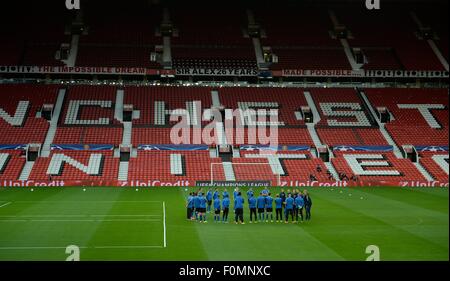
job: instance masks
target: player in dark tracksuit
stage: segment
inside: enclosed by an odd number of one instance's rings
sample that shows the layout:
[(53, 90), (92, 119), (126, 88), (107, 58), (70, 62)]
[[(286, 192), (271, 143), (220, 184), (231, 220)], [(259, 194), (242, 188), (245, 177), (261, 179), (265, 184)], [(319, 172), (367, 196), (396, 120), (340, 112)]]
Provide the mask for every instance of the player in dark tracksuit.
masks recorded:
[(311, 198), (308, 193), (306, 189), (304, 192), (303, 200), (304, 198), (304, 205), (306, 214), (305, 215), (305, 220), (310, 220), (311, 218), (311, 212), (312, 202)]
[(265, 205), (266, 213), (266, 222), (268, 222), (270, 215), (270, 219), (272, 223), (273, 221), (273, 198), (272, 198), (270, 193), (268, 193), (268, 194), (265, 199), (266, 199), (266, 207)]
[(281, 189), (279, 196), (281, 198), (282, 202), (282, 206), (286, 205), (285, 204), (286, 196), (286, 192), (285, 194), (284, 189)]

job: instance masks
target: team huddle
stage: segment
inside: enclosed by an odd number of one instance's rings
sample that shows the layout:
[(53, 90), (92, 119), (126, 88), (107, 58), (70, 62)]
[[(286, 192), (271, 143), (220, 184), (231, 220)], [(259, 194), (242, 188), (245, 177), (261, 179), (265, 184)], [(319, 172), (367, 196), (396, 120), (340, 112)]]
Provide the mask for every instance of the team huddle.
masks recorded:
[[(302, 192), (298, 190), (288, 190), (285, 193), (283, 189), (273, 197), (268, 189), (262, 190), (256, 198), (252, 187), (247, 192), (247, 202), (250, 214), (250, 223), (267, 222), (274, 222), (273, 208), (275, 205), (275, 221), (288, 223), (290, 217), (293, 224), (311, 219), (311, 214), (312, 200), (306, 189)], [(226, 189), (221, 194), (217, 188), (213, 191), (211, 188), (204, 194), (202, 189), (189, 194), (186, 205), (187, 211), (187, 219), (197, 221), (203, 223), (207, 223), (207, 215), (213, 208), (214, 214), (214, 222), (219, 222), (228, 223), (228, 218), (231, 200), (230, 195)], [(244, 219), (244, 207), (245, 201), (239, 188), (236, 188), (233, 193), (233, 207), (235, 216), (234, 220), (236, 224), (245, 224)]]

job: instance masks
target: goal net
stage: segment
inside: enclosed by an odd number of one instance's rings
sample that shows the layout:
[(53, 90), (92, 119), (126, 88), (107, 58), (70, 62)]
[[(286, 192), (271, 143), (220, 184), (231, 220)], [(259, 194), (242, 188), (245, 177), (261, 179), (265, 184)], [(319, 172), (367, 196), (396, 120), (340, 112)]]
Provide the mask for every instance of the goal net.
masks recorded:
[(211, 163), (211, 175), (210, 182), (211, 186), (218, 185), (227, 185), (225, 184), (234, 185), (261, 185), (263, 184), (271, 186), (281, 186), (281, 181), (280, 174), (275, 174), (269, 163), (259, 162), (254, 162), (248, 163), (248, 161), (245, 163), (231, 162), (215, 163)]

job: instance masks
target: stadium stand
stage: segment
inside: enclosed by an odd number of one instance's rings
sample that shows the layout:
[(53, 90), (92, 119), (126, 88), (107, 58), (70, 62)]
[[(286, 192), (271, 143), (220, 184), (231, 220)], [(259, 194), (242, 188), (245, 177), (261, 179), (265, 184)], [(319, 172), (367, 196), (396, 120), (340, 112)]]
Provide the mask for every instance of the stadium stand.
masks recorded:
[(68, 151), (60, 152), (56, 151), (51, 153), (51, 156), (47, 158), (39, 158), (37, 159), (30, 175), (29, 180), (38, 180), (42, 181), (55, 180), (65, 180), (70, 181), (87, 180), (96, 181), (117, 179), (119, 164), (119, 159), (113, 157), (113, 153), (110, 151), (97, 151), (93, 152), (89, 151)]
[(448, 162), (449, 156), (448, 152), (433, 152), (427, 151), (429, 152), (423, 152), (419, 153), (420, 158), (420, 162), (425, 169), (431, 174), (434, 179), (440, 181), (445, 182), (448, 178)]
[[(417, 35), (418, 27), (409, 13), (403, 9), (389, 9), (383, 10), (378, 13), (370, 13), (369, 11), (359, 10), (352, 8), (338, 9), (336, 12), (341, 24), (345, 25), (352, 35), (349, 41), (350, 46), (354, 48), (361, 48), (367, 57), (368, 64), (368, 68), (372, 69), (377, 68), (398, 69), (400, 63), (401, 69), (414, 70), (444, 70), (443, 66), (439, 61), (426, 41), (419, 39)], [(374, 54), (373, 50), (380, 48), (388, 50)]]
[[(205, 181), (214, 180), (277, 180), (274, 171), (280, 172), (282, 181), (308, 181), (312, 177), (322, 182), (339, 180), (339, 173), (357, 176), (360, 181), (388, 182), (409, 181), (448, 181), (448, 89), (432, 79), (448, 72), (448, 27), (440, 24), (448, 18), (446, 12), (417, 8), (411, 13), (397, 8), (371, 13), (354, 8), (306, 9), (289, 9), (264, 4), (244, 10), (229, 6), (213, 10), (184, 4), (186, 9), (175, 9), (147, 1), (138, 0), (132, 11), (119, 5), (102, 14), (104, 1), (85, 3), (83, 13), (55, 13), (54, 17), (42, 18), (31, 10), (15, 20), (0, 19), (5, 28), (5, 35), (0, 36), (0, 179), (115, 181), (123, 180)], [(189, 143), (208, 147), (178, 147), (171, 138), (172, 128), (188, 113), (191, 125), (208, 126), (211, 118), (196, 119), (204, 110), (213, 108), (224, 110), (250, 109), (275, 110), (278, 118), (278, 154), (281, 158), (255, 158), (256, 151), (246, 151), (238, 145), (258, 146), (267, 144), (263, 140), (249, 137), (248, 125), (254, 121), (250, 115), (237, 119), (232, 130), (222, 130), (222, 123), (215, 124), (217, 139), (210, 142), (201, 138), (201, 132), (189, 128)], [(143, 67), (143, 76), (92, 74), (65, 73), (34, 73), (5, 71), (5, 66), (69, 66), (121, 69)], [(253, 77), (178, 74), (177, 70), (254, 70)], [(286, 69), (314, 71), (343, 70), (335, 74), (289, 76), (279, 74)], [(43, 153), (35, 160), (26, 158), (26, 144), (41, 144)], [(57, 57), (63, 43), (75, 52), (71, 62)], [(413, 145), (419, 154), (418, 162), (401, 154), (406, 145)], [(351, 58), (360, 50), (364, 61), (356, 67)], [(53, 120), (43, 114), (44, 105), (53, 105)], [(387, 120), (381, 120), (378, 110), (387, 109)], [(370, 72), (364, 70), (384, 70), (373, 76), (359, 76)], [(126, 108), (131, 109), (131, 118), (122, 119)], [(111, 150), (103, 150), (96, 151), (96, 145), (105, 145)], [(346, 33), (341, 39), (336, 27), (345, 29)], [(425, 29), (432, 33), (428, 41), (423, 38)], [(170, 113), (178, 113), (178, 120), (169, 120)], [(279, 61), (266, 60), (273, 54)], [(351, 158), (360, 153), (366, 159)], [(412, 73), (421, 73), (424, 77), (415, 77)], [(367, 164), (376, 166), (360, 168)], [(305, 119), (305, 112), (312, 114)]]
[[(129, 180), (139, 180), (143, 181), (160, 180), (175, 182), (179, 180), (187, 180), (191, 182), (202, 181), (211, 181), (211, 167), (210, 163), (219, 163), (221, 162), (220, 158), (210, 158), (209, 151), (139, 151), (137, 158), (131, 158), (129, 168)], [(177, 163), (181, 165), (181, 170), (174, 171), (171, 165), (171, 156), (176, 154), (181, 155), (182, 163)], [(220, 180), (224, 180), (224, 174), (219, 172), (218, 168), (214, 177)], [(152, 169), (148, 169), (147, 167), (152, 167)]]
[(52, 85), (33, 85), (25, 84), (21, 85), (5, 84), (0, 84), (0, 91), (3, 97), (9, 97), (2, 99), (0, 106), (0, 132), (0, 144), (16, 144), (43, 143), (49, 126), (48, 121), (39, 116), (41, 108), (45, 104), (54, 104), (56, 100), (58, 86)]
[(25, 164), (26, 160), (24, 156), (24, 151), (10, 150), (2, 150), (0, 153), (0, 180), (17, 180)]
[[(409, 181), (420, 180), (425, 181), (424, 177), (419, 172), (409, 159), (397, 159), (394, 154), (390, 153), (366, 152), (345, 152), (335, 151), (334, 153), (336, 157), (331, 160), (338, 173), (344, 173), (349, 178), (354, 175), (361, 181), (381, 181), (392, 182), (396, 180)], [(361, 168), (360, 167), (363, 163), (368, 166)], [(353, 156), (358, 156), (358, 159), (350, 158)], [(374, 165), (377, 167), (370, 167), (370, 165)]]
[[(449, 123), (448, 118), (448, 92), (444, 89), (366, 89), (364, 90), (374, 107), (386, 107), (392, 114), (393, 120), (385, 125), (388, 131), (398, 145), (448, 145), (448, 127)], [(422, 105), (432, 109), (422, 110), (430, 113), (423, 116), (417, 108), (413, 107), (416, 105)], [(411, 108), (401, 108), (404, 104), (415, 105)]]

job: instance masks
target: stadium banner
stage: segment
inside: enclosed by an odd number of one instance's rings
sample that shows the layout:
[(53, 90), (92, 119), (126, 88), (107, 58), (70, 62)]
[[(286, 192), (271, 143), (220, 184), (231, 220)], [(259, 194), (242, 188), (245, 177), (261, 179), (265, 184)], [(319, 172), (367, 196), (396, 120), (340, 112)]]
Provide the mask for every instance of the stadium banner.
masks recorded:
[(115, 146), (111, 145), (102, 145), (96, 144), (92, 145), (84, 144), (86, 145), (78, 144), (60, 144), (62, 145), (56, 144), (52, 144), (50, 148), (52, 149), (50, 150), (74, 150), (78, 151), (83, 150), (96, 151), (109, 150), (113, 150)]
[(239, 150), (246, 151), (308, 151), (312, 148), (309, 146), (303, 146), (289, 145), (279, 146), (259, 145), (241, 145)]
[(345, 151), (343, 152), (350, 151), (356, 151), (375, 152), (389, 152), (393, 151), (393, 146), (350, 146), (342, 145), (338, 145), (333, 147), (333, 151)]
[(259, 75), (259, 71), (256, 69), (232, 69), (210, 68), (184, 68), (182, 69), (176, 69), (175, 73), (177, 77), (178, 76), (230, 76), (237, 77), (235, 76), (242, 77), (254, 77)]
[(253, 188), (262, 187), (268, 187), (272, 186), (271, 182), (269, 181), (213, 181), (212, 183), (209, 181), (197, 181), (195, 186), (198, 187), (227, 187), (231, 188), (236, 187), (255, 187)]
[(274, 77), (326, 77), (369, 78), (374, 78), (378, 77), (383, 78), (389, 77), (404, 78), (448, 78), (449, 76), (448, 71), (422, 71), (388, 70), (323, 70), (287, 69), (281, 70), (275, 70), (271, 72)]
[(164, 151), (200, 151), (209, 150), (209, 146), (205, 145), (138, 145), (138, 150), (153, 151), (151, 150), (159, 151), (157, 150)]
[(312, 70), (292, 69), (284, 69), (280, 71), (273, 71), (273, 76), (292, 77), (365, 77), (365, 70)]
[[(73, 180), (69, 181), (61, 180), (28, 180), (24, 181), (18, 180), (0, 180), (0, 187), (114, 187), (139, 187), (143, 188), (150, 187), (228, 187), (270, 187), (277, 188), (277, 186), (273, 186), (270, 181), (215, 181), (212, 186), (210, 181), (200, 181), (192, 182), (187, 179), (181, 179), (174, 181), (164, 181), (163, 180), (132, 180), (128, 181), (108, 180), (78, 180), (80, 181)], [(350, 187), (382, 187), (386, 186), (399, 187), (422, 187), (449, 188), (449, 181), (403, 181), (399, 180), (383, 181), (311, 181), (292, 180), (288, 181), (281, 180), (279, 187), (331, 187), (339, 187), (343, 188)]]
[(138, 68), (116, 67), (78, 67), (56, 66), (0, 66), (0, 73), (28, 74), (75, 74), (98, 75), (103, 75), (101, 74), (110, 75), (146, 75), (149, 70), (145, 68)]
[(27, 146), (26, 144), (18, 144), (14, 145), (4, 144), (0, 144), (0, 150), (25, 150)]
[(447, 146), (415, 146), (416, 151), (419, 152), (447, 152), (449, 151), (449, 147)]

